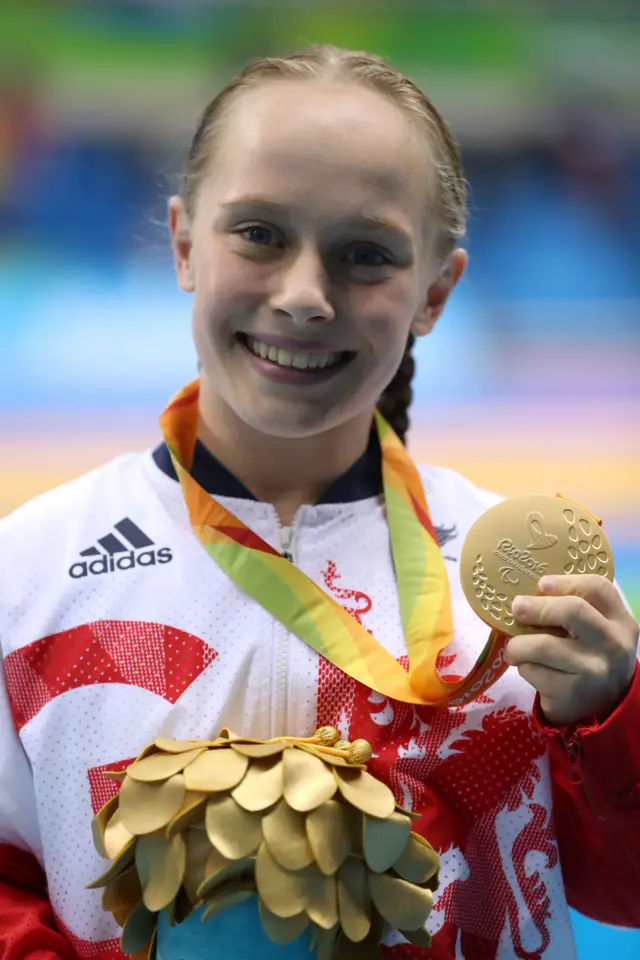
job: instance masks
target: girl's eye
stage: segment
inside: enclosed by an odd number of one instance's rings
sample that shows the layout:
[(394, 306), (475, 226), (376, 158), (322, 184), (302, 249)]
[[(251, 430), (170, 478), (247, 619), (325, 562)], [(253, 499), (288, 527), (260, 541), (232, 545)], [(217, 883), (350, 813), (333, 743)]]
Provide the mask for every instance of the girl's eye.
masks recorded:
[(267, 227), (259, 225), (251, 225), (240, 231), (240, 235), (249, 243), (262, 246), (271, 246), (279, 242), (273, 230)]
[(356, 266), (373, 267), (379, 267), (391, 263), (390, 258), (382, 251), (378, 247), (368, 246), (360, 246), (352, 249), (347, 257), (348, 261)]

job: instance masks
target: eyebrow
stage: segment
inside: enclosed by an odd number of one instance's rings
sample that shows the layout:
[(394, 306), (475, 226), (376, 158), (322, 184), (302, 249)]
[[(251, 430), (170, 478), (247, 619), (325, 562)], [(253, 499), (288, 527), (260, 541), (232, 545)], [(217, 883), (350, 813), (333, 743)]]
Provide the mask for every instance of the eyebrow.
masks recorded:
[[(349, 229), (363, 229), (376, 232), (391, 234), (406, 244), (413, 246), (413, 239), (406, 227), (381, 217), (363, 214), (356, 214), (346, 218), (341, 222)], [(276, 214), (290, 222), (292, 218), (290, 209), (286, 204), (257, 197), (247, 196), (223, 203), (222, 208), (227, 212), (239, 213), (246, 210), (247, 213), (262, 209), (266, 213)]]
[(405, 227), (399, 224), (383, 218), (374, 217), (370, 215), (359, 214), (345, 219), (345, 225), (351, 228), (363, 228), (367, 230), (391, 233), (395, 234), (400, 239), (409, 244), (413, 243), (411, 235)]

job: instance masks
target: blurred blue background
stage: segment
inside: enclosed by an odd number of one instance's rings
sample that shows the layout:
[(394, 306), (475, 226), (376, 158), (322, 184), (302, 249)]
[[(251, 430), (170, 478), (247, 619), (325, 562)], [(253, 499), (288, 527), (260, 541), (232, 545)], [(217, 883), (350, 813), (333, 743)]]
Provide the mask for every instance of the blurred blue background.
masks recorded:
[[(249, 56), (292, 50), (309, 41), (329, 41), (382, 53), (415, 77), (448, 118), (462, 147), (470, 183), (469, 272), (435, 333), (419, 346), (411, 447), (418, 460), (445, 463), (501, 494), (563, 492), (602, 516), (616, 553), (618, 576), (637, 613), (640, 609), (640, 9), (638, 2), (489, 4), (478, 0), (424, 4), (404, 2), (209, 2), (193, 0), (49, 3), (0, 5), (0, 516), (28, 498), (121, 452), (155, 442), (157, 415), (172, 392), (195, 373), (195, 359), (189, 336), (190, 302), (175, 288), (165, 227), (165, 207), (201, 109), (233, 71)], [(575, 917), (580, 958), (640, 956), (640, 933), (612, 931)]]

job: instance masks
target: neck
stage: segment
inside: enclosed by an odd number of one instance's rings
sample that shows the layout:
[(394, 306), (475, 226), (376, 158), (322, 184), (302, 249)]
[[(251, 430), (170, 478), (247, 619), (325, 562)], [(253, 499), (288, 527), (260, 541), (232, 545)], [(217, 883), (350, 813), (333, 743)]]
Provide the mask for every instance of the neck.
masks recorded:
[(219, 398), (211, 398), (205, 384), (201, 381), (198, 437), (211, 453), (247, 487), (259, 500), (273, 504), (282, 523), (289, 526), (301, 505), (315, 503), (329, 487), (353, 465), (365, 451), (369, 441), (373, 412), (365, 411), (353, 420), (322, 433), (302, 438), (283, 438), (266, 435), (256, 430), (236, 416), (226, 405), (223, 412)]

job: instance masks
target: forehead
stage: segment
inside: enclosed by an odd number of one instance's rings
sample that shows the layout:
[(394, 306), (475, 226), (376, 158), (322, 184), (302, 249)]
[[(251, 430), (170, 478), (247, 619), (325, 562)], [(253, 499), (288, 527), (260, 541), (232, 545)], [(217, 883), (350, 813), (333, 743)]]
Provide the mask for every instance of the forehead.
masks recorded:
[(241, 95), (231, 109), (223, 125), (214, 160), (213, 191), (226, 201), (237, 195), (257, 195), (280, 202), (319, 204), (329, 216), (331, 211), (375, 206), (396, 208), (396, 212), (422, 224), (432, 186), (433, 170), (427, 138), (417, 132), (403, 112), (379, 92), (351, 84), (279, 81), (266, 83)]

